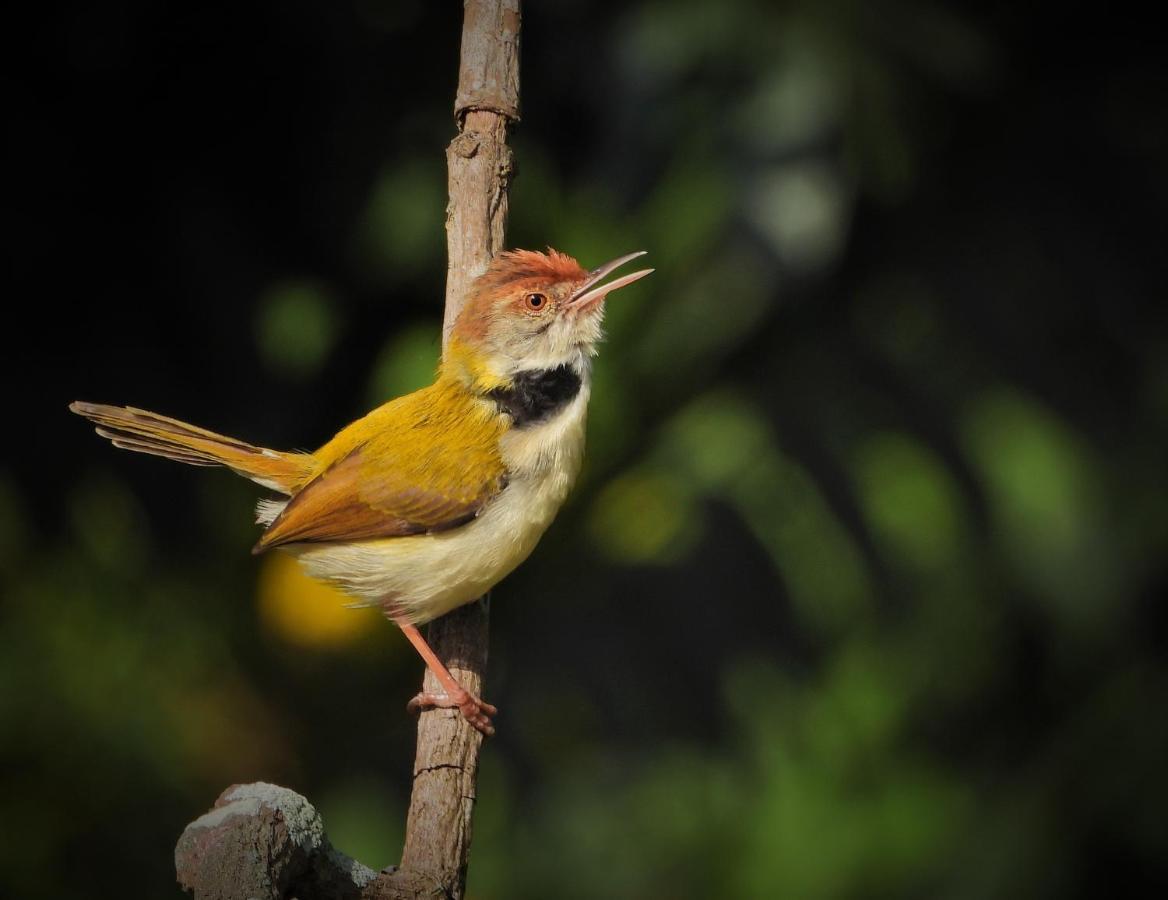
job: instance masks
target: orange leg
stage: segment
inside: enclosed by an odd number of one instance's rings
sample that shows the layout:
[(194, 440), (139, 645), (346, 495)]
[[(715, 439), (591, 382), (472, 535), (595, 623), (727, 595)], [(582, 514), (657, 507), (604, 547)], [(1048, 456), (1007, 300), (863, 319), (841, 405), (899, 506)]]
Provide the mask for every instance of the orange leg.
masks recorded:
[(400, 628), (441, 684), (444, 693), (439, 694), (420, 692), (409, 702), (407, 709), (413, 714), (429, 708), (458, 708), (471, 725), (488, 737), (495, 732), (490, 716), (497, 714), (497, 708), (466, 691), (455, 679), (428, 644), (416, 626), (395, 616), (389, 615)]

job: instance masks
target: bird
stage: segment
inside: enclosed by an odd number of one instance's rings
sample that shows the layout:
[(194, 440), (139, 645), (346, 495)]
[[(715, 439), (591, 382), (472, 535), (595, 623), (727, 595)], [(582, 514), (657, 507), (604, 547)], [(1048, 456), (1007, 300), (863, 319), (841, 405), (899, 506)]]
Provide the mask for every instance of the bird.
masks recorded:
[(308, 575), (341, 589), (356, 606), (377, 606), (399, 627), (437, 678), (442, 691), (415, 695), (408, 709), (455, 708), (483, 735), (493, 734), (496, 708), (463, 688), (426, 642), (418, 627), (485, 594), (529, 556), (568, 496), (582, 465), (593, 360), (602, 339), (605, 304), (610, 294), (654, 272), (647, 268), (606, 281), (615, 270), (646, 252), (630, 253), (587, 271), (573, 258), (549, 247), (546, 251), (512, 250), (499, 253), (472, 283), (451, 331), (433, 384), (383, 404), (347, 426), (314, 452), (270, 450), (142, 409), (76, 401), (68, 408), (91, 421), (114, 446), (197, 466), (222, 466), (279, 495), (257, 501), (256, 521), (265, 528), (252, 552), (276, 549), (295, 555)]

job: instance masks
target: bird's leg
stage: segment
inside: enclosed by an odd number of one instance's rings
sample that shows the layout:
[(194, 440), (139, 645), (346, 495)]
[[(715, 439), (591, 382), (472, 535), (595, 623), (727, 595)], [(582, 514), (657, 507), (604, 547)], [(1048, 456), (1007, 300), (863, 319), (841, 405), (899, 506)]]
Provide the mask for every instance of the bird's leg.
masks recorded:
[(471, 725), (488, 737), (495, 732), (490, 716), (497, 714), (497, 708), (466, 691), (455, 679), (426, 641), (417, 627), (390, 611), (388, 615), (392, 618), (415, 648), (443, 688), (444, 693), (437, 694), (421, 691), (408, 704), (407, 709), (413, 714), (429, 708), (458, 708)]

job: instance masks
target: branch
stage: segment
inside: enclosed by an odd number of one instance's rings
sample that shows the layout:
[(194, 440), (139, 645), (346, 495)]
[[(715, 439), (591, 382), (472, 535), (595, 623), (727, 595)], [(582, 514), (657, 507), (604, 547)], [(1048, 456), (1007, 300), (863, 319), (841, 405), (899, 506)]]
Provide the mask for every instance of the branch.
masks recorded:
[[(461, 49), (460, 77), (454, 112), (459, 132), (447, 149), (449, 203), (447, 209), (448, 271), (443, 335), (445, 343), (474, 278), (481, 274), (503, 245), (512, 163), (506, 140), (507, 125), (518, 119), (518, 50), (520, 23), (519, 0), (466, 0)], [(481, 736), (456, 710), (431, 710), (420, 715), (413, 788), (402, 858), (403, 869), (435, 874), (455, 899), (464, 893)], [(464, 688), (481, 697), (488, 649), (488, 606), (486, 598), (445, 616), (428, 627), (428, 642)], [(422, 690), (439, 693), (441, 686), (427, 669)]]
[[(287, 789), (264, 783), (230, 787), (218, 798), (213, 809), (186, 827), (175, 850), (178, 882), (198, 900), (284, 900), (417, 900), (424, 897), (463, 898), (482, 736), (455, 710), (430, 710), (420, 715), (413, 786), (400, 868), (378, 874), (330, 846), (319, 815), (306, 798)], [(447, 211), (448, 267), (443, 337), (444, 345), (472, 282), (502, 248), (512, 164), (506, 140), (507, 126), (518, 119), (519, 0), (464, 0), (464, 20), (455, 119), (459, 132), (447, 150), (449, 194)], [(430, 623), (429, 643), (466, 690), (480, 696), (487, 657), (487, 598)], [(428, 670), (422, 689), (436, 693), (442, 690)]]
[(454, 322), (465, 301), (472, 280), (483, 273), (491, 259), (504, 247), (504, 229), (508, 208), (508, 188), (512, 170), (511, 150), (506, 145), (506, 127), (519, 119), (518, 65), (520, 20), (519, 0), (465, 0), (459, 84), (453, 113), (460, 132), (447, 149), (449, 199), (446, 218), (448, 265), (443, 337), (445, 345)]

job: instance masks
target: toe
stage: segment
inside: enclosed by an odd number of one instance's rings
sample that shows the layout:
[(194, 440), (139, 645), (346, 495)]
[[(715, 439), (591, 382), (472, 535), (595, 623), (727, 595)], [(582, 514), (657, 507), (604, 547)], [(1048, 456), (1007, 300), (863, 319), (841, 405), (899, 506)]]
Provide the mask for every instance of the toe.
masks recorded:
[(449, 708), (460, 704), (452, 702), (448, 695), (441, 693), (418, 692), (407, 704), (407, 711), (412, 714), (418, 714), (423, 711), (436, 708)]
[(467, 717), (470, 724), (487, 737), (494, 735), (495, 731), (493, 724), (487, 716), (479, 714), (472, 717)]
[(489, 717), (497, 712), (494, 707), (472, 697), (460, 706), (460, 711), (470, 724), (485, 735), (489, 736), (493, 734), (495, 729)]

